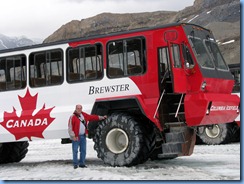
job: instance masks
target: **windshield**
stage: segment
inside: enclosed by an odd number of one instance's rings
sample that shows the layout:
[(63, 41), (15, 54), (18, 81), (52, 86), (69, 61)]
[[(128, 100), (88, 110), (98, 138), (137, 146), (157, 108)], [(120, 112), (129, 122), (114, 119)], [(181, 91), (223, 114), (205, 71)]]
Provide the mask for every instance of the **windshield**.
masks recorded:
[(228, 69), (222, 56), (216, 43), (217, 42), (214, 42), (210, 40), (205, 40), (204, 42), (207, 48), (207, 50), (208, 50), (215, 65), (218, 69), (227, 70), (228, 70)]
[(211, 60), (210, 56), (209, 56), (205, 46), (204, 45), (204, 44), (200, 38), (190, 37), (190, 40), (192, 44), (192, 47), (194, 51), (197, 58), (198, 63), (203, 67), (210, 68), (214, 68), (214, 65), (212, 61)]
[(203, 67), (205, 68), (214, 69), (215, 66), (218, 69), (224, 70), (228, 70), (228, 69), (222, 56), (216, 43), (210, 40), (202, 40), (199, 38), (191, 36), (189, 36), (190, 41), (193, 49), (197, 58), (198, 63)]

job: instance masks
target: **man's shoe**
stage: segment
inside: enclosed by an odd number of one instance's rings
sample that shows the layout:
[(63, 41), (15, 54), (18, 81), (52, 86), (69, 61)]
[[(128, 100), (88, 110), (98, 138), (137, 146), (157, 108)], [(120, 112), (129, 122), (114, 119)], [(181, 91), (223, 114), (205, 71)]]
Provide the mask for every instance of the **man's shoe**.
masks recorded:
[(76, 165), (74, 165), (74, 169), (77, 169), (79, 167)]
[(87, 166), (85, 165), (79, 165), (79, 167), (83, 168), (87, 168)]

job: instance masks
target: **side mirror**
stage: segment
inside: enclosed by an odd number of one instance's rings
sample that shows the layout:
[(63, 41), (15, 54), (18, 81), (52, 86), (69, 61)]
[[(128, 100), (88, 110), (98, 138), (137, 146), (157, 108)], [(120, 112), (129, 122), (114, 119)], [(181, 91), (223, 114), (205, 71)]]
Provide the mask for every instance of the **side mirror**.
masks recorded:
[(192, 69), (194, 67), (194, 63), (192, 59), (191, 55), (187, 46), (183, 43), (182, 46), (183, 55), (184, 59), (185, 67), (187, 69)]
[(194, 65), (189, 63), (186, 59), (185, 61), (185, 67), (186, 69), (190, 69), (194, 68)]
[(190, 67), (190, 66), (189, 62), (185, 61), (185, 66), (188, 70)]

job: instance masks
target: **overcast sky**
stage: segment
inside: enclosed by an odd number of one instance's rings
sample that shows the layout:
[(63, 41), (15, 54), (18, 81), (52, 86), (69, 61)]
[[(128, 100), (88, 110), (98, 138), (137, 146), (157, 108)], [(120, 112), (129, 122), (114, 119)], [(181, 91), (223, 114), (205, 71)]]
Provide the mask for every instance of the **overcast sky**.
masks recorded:
[(183, 9), (187, 6), (192, 6), (195, 0), (37, 0), (1, 0), (0, 7), (0, 33), (9, 36), (20, 36), (24, 35), (30, 38), (39, 38), (44, 39), (50, 35), (63, 25), (73, 20), (79, 20), (94, 16), (103, 12), (120, 13), (128, 13), (147, 12), (167, 10), (168, 11), (178, 11)]

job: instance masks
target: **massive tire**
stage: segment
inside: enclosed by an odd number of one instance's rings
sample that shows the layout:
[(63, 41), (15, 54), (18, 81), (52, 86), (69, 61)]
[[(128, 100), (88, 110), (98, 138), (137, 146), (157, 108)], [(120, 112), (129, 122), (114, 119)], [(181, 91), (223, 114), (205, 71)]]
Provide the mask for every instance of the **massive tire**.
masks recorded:
[(234, 123), (233, 121), (233, 125), (232, 132), (233, 134), (232, 138), (232, 142), (240, 142), (240, 128), (235, 121)]
[(214, 145), (225, 144), (230, 143), (233, 139), (233, 124), (231, 123), (226, 123), (224, 124), (217, 124), (212, 126), (202, 126), (197, 128), (197, 134), (199, 138), (202, 142), (204, 144)]
[(154, 128), (146, 122), (140, 122), (141, 120), (133, 118), (134, 117), (124, 113), (114, 113), (105, 121), (101, 122), (96, 130), (96, 133), (94, 137), (94, 148), (97, 152), (97, 156), (103, 160), (105, 164), (113, 166), (131, 166), (139, 164), (145, 162), (148, 158), (151, 151), (155, 145), (155, 139)]
[(9, 163), (18, 162), (22, 160), (26, 155), (28, 151), (28, 149), (29, 143), (26, 141), (22, 142), (18, 142), (8, 143), (4, 143), (0, 144), (0, 164)]

